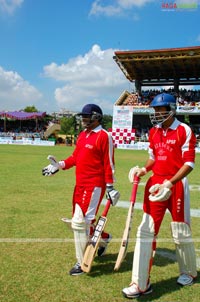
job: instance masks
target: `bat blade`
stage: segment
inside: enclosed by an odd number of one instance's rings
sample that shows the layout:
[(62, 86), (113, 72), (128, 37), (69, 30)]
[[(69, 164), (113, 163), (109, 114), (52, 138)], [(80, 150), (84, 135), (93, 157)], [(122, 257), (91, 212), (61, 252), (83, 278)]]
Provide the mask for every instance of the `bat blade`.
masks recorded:
[(128, 215), (127, 216), (126, 223), (122, 239), (118, 255), (115, 265), (114, 270), (116, 270), (117, 271), (120, 267), (122, 262), (126, 256), (128, 244), (130, 231), (131, 229), (132, 220), (133, 214), (133, 203), (131, 203), (129, 207)]
[(81, 269), (85, 272), (87, 273), (90, 272), (92, 265), (93, 260), (95, 256), (101, 237), (101, 235), (105, 227), (107, 221), (107, 217), (106, 216), (110, 206), (110, 200), (108, 200), (104, 210), (102, 214), (99, 218), (95, 228), (94, 233), (92, 237), (89, 241), (86, 247), (86, 248), (81, 266)]
[(107, 220), (107, 218), (102, 216), (101, 216), (98, 221), (93, 235), (86, 248), (84, 255), (83, 261), (81, 267), (83, 271), (87, 273), (90, 272), (92, 265), (93, 260), (95, 256), (97, 249), (99, 245), (99, 242), (101, 238), (101, 235), (105, 227)]
[(115, 265), (114, 270), (116, 270), (117, 271), (120, 267), (123, 260), (125, 259), (127, 251), (129, 241), (129, 237), (132, 225), (133, 215), (133, 211), (136, 198), (137, 190), (139, 182), (139, 177), (135, 175), (134, 177), (132, 191), (131, 195), (130, 204), (127, 216), (124, 232), (123, 234), (121, 243), (117, 259)]

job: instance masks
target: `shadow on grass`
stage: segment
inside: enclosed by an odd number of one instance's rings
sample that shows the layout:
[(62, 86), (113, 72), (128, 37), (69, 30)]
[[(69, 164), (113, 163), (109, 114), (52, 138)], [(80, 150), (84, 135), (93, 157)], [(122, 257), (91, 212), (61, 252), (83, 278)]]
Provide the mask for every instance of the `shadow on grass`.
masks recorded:
[[(142, 301), (155, 301), (166, 295), (168, 295), (171, 293), (177, 293), (177, 292), (182, 290), (183, 288), (183, 286), (178, 285), (177, 282), (177, 277), (174, 277), (170, 278), (156, 282), (151, 284), (152, 286), (153, 292), (150, 294), (146, 296), (142, 296)], [(182, 298), (181, 302), (182, 301), (192, 301), (192, 297), (185, 297), (185, 298), (181, 295), (184, 295), (180, 293), (180, 295)], [(195, 288), (196, 289), (195, 285), (200, 283), (198, 276), (197, 278), (193, 286), (194, 286), (193, 289)], [(141, 298), (137, 298), (133, 300), (140, 301), (141, 301)], [(190, 289), (190, 286), (188, 286), (188, 289)], [(198, 271), (198, 275), (199, 277), (199, 273)], [(198, 291), (197, 294), (198, 296)]]
[[(95, 277), (104, 274), (106, 275), (113, 274), (115, 264), (118, 254), (106, 254), (105, 256), (101, 257), (95, 257), (93, 265), (90, 273), (88, 274), (92, 277)], [(155, 256), (153, 265), (158, 266), (162, 266), (160, 267), (166, 266), (175, 262), (176, 262), (175, 255), (172, 251), (166, 248), (167, 249), (159, 249), (158, 247), (157, 251), (156, 249), (157, 253)], [(119, 269), (116, 273), (123, 273), (132, 270), (133, 252), (128, 252)]]
[[(133, 252), (128, 252), (124, 260), (121, 265), (120, 269), (115, 272), (114, 270), (115, 262), (117, 258), (117, 254), (108, 254), (103, 257), (95, 257), (93, 265), (91, 271), (87, 276), (93, 278), (104, 275), (122, 274), (129, 271), (131, 272), (132, 268)], [(141, 301), (142, 297), (142, 301), (155, 301), (166, 295), (180, 291), (183, 287), (177, 284), (177, 280), (178, 276), (177, 277), (173, 277), (159, 281), (155, 283), (152, 283), (153, 292), (151, 294), (134, 299), (134, 301)], [(171, 250), (165, 249), (157, 249), (157, 252), (161, 252), (155, 256), (153, 266), (163, 267), (176, 262), (175, 255)], [(198, 276), (194, 284), (200, 284), (199, 277), (200, 273), (198, 270)], [(167, 258), (165, 254), (172, 254), (172, 258)], [(163, 254), (164, 256), (160, 256)]]
[[(92, 268), (90, 273), (88, 274), (92, 277), (96, 277), (100, 275), (107, 275), (115, 273), (114, 268), (117, 257), (118, 254), (107, 254), (104, 256), (100, 257), (96, 256), (94, 260)], [(132, 267), (133, 253), (131, 252), (129, 253), (127, 253), (127, 254), (121, 265), (120, 269), (118, 272), (122, 273), (124, 272), (131, 271)]]

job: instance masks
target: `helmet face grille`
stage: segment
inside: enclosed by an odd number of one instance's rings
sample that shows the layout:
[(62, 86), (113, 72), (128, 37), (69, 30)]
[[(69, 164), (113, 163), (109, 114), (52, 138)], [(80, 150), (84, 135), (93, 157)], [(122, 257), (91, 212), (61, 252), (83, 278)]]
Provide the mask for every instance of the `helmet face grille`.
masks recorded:
[(97, 120), (100, 121), (102, 120), (102, 115), (100, 113), (96, 112), (92, 112), (91, 119), (93, 121)]
[(161, 125), (172, 116), (174, 115), (174, 112), (172, 111), (161, 112), (157, 112), (153, 111), (155, 112), (149, 114), (150, 119), (151, 123), (155, 126), (155, 125), (159, 125), (159, 124)]

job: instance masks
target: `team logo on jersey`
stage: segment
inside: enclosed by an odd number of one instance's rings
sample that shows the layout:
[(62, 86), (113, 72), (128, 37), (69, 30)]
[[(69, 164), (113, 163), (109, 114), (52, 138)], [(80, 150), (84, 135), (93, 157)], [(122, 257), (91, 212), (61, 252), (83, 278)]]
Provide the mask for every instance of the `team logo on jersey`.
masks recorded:
[(164, 154), (166, 152), (162, 149), (161, 148), (158, 152), (158, 153), (160, 156)]
[(170, 146), (171, 145), (163, 142), (159, 143), (156, 143), (155, 145), (155, 149), (161, 149), (157, 152), (161, 152), (159, 151), (161, 150), (165, 151), (164, 150), (171, 152), (173, 151), (173, 148)]
[(89, 149), (93, 149), (93, 145), (87, 144), (84, 146)]
[(166, 161), (167, 157), (167, 156), (163, 154), (165, 154), (165, 150), (161, 149), (158, 151), (158, 160), (162, 161)]
[(169, 139), (165, 142), (168, 144), (175, 144), (176, 142), (176, 140), (171, 140)]

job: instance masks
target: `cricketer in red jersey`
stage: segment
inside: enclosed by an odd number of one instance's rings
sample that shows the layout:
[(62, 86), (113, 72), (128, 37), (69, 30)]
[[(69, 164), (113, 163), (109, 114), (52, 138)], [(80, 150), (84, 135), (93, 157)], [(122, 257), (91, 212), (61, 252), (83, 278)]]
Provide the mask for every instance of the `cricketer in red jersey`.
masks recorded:
[[(73, 207), (72, 228), (74, 232), (75, 246), (77, 261), (75, 265), (70, 271), (70, 275), (79, 275), (83, 273), (81, 266), (85, 249), (88, 239), (92, 234), (95, 218), (104, 195), (107, 191), (107, 197), (110, 198), (112, 205), (116, 204), (119, 198), (119, 192), (114, 189), (113, 185), (115, 181), (114, 174), (114, 150), (112, 138), (108, 132), (102, 128), (101, 122), (103, 115), (101, 108), (94, 104), (86, 104), (78, 115), (82, 117), (82, 124), (85, 129), (79, 134), (75, 149), (71, 156), (57, 163), (54, 157), (50, 156), (51, 164), (43, 169), (43, 175), (48, 176), (53, 175), (61, 169), (65, 170), (75, 166), (76, 168), (76, 183), (73, 195)], [(108, 244), (111, 239), (111, 235), (104, 232), (102, 234), (102, 239), (98, 251), (98, 256), (102, 256), (105, 252)]]
[(149, 138), (149, 157), (144, 167), (140, 168), (137, 166), (130, 169), (129, 176), (131, 183), (135, 174), (140, 177), (144, 176), (147, 172), (152, 171), (152, 174), (148, 180), (145, 187), (143, 209), (144, 212), (142, 221), (137, 231), (137, 237), (134, 254), (132, 272), (132, 278), (130, 286), (122, 290), (123, 295), (128, 298), (134, 298), (151, 293), (152, 289), (150, 282), (150, 273), (154, 255), (156, 248), (156, 239), (165, 213), (167, 209), (170, 211), (172, 218), (171, 226), (172, 236), (174, 240), (176, 249), (176, 253), (180, 274), (177, 283), (183, 286), (192, 284), (197, 276), (196, 265), (196, 256), (190, 228), (190, 209), (189, 186), (186, 176), (193, 170), (195, 159), (195, 149), (196, 139), (194, 134), (189, 126), (175, 119), (176, 101), (172, 95), (163, 93), (156, 96), (150, 105), (153, 109), (153, 113), (150, 116), (151, 121), (155, 126), (150, 129)]

